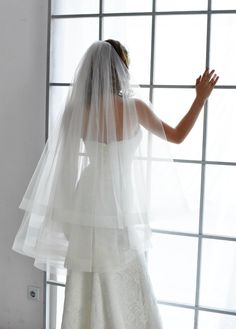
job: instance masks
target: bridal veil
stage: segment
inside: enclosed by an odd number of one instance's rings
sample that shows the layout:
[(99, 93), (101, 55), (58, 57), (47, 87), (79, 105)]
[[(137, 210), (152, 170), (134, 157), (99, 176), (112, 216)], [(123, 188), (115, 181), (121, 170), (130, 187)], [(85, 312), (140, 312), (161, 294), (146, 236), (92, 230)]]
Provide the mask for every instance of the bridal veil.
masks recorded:
[[(153, 167), (150, 158), (150, 150), (145, 146), (149, 134), (140, 126), (136, 105), (135, 90), (130, 83), (129, 70), (110, 42), (98, 41), (91, 45), (82, 58), (77, 68), (70, 88), (65, 107), (58, 119), (55, 126), (46, 143), (39, 161), (19, 207), (24, 210), (24, 218), (14, 241), (13, 250), (34, 258), (34, 265), (40, 269), (55, 273), (63, 273), (68, 269), (89, 272), (111, 271), (130, 260), (136, 251), (145, 252), (150, 246), (152, 225), (158, 225), (158, 220), (172, 217), (177, 220), (178, 215), (186, 211), (186, 205), (169, 151), (161, 120), (157, 138), (147, 145), (155, 149), (155, 154), (159, 154)], [(153, 183), (158, 187), (158, 195), (151, 197)]]

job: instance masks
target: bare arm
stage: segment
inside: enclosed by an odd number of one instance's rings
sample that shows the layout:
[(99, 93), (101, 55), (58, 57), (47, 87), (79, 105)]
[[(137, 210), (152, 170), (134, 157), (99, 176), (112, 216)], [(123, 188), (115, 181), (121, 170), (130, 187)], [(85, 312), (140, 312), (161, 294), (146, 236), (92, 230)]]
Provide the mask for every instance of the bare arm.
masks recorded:
[(207, 98), (208, 98), (212, 91), (219, 78), (215, 73), (213, 69), (210, 73), (208, 68), (206, 69), (203, 75), (199, 77), (196, 81), (196, 96), (189, 110), (186, 114), (181, 120), (175, 128), (172, 127), (157, 117), (155, 114), (146, 104), (139, 100), (136, 101), (136, 105), (140, 124), (144, 126), (148, 130), (160, 137), (163, 137), (163, 128), (165, 134), (168, 141), (178, 144), (182, 142), (189, 133), (194, 125), (201, 110)]

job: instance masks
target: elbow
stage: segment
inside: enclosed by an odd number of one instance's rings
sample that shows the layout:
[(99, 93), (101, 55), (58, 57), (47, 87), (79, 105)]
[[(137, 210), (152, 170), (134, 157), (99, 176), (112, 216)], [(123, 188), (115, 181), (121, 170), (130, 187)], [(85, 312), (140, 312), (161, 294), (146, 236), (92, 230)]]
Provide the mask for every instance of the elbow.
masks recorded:
[(175, 130), (175, 143), (177, 144), (181, 144), (185, 139), (188, 133), (187, 132), (180, 129), (181, 128), (176, 127)]
[(174, 136), (170, 138), (167, 138), (167, 141), (174, 144), (181, 144), (182, 143), (184, 139), (177, 136)]
[(184, 140), (185, 138), (182, 136), (178, 136), (176, 139), (175, 144), (181, 144)]
[(182, 142), (182, 140), (178, 139), (173, 139), (175, 140), (171, 140), (170, 142), (176, 144), (181, 144)]
[(179, 131), (175, 129), (175, 131), (170, 141), (175, 144), (181, 144), (184, 140), (186, 136)]
[(177, 127), (175, 128), (170, 128), (166, 129), (165, 134), (167, 141), (176, 144), (181, 144), (184, 140), (186, 136), (186, 134), (178, 128)]

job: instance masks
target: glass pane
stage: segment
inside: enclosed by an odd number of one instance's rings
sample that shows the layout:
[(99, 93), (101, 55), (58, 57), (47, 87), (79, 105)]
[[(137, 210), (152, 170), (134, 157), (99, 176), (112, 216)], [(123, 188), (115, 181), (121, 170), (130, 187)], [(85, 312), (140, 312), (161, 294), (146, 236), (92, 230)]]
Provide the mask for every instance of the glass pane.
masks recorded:
[(64, 110), (67, 96), (69, 89), (69, 87), (63, 86), (51, 86), (49, 92), (49, 135), (52, 134), (58, 117), (60, 113)]
[(93, 42), (98, 40), (98, 35), (99, 31), (97, 18), (74, 18), (72, 19), (56, 19), (52, 20), (51, 50), (51, 63), (50, 78), (51, 82), (71, 82), (73, 77), (74, 72), (80, 60), (87, 49)]
[(200, 302), (201, 306), (204, 306), (228, 310), (232, 310), (236, 311), (236, 282), (235, 278), (236, 270), (236, 242), (223, 241), (219, 240), (203, 239), (201, 279), (200, 286)]
[[(146, 103), (148, 104), (149, 102), (149, 97), (150, 89), (148, 88), (141, 88), (138, 86), (132, 86), (133, 94), (134, 97), (142, 100)], [(142, 132), (143, 136), (141, 144), (141, 155), (147, 157), (148, 155), (148, 131), (142, 127)]]
[(139, 85), (135, 85), (131, 83), (132, 92), (132, 96), (136, 98), (138, 98), (142, 100), (147, 103), (149, 103), (149, 99), (150, 89), (149, 87), (140, 87)]
[(156, 10), (159, 11), (176, 11), (195, 10), (206, 10), (207, 8), (207, 0), (197, 0), (199, 1), (193, 0), (177, 0), (179, 1), (173, 0), (158, 0), (156, 4)]
[(204, 208), (204, 226), (203, 224), (204, 233), (220, 235), (227, 236), (236, 236), (236, 204), (235, 200), (236, 196), (236, 166), (208, 165), (206, 167), (205, 203)]
[(146, 1), (140, 0), (118, 0), (120, 1), (114, 0), (104, 0), (104, 12), (112, 12), (110, 13), (117, 12), (143, 12), (152, 11), (152, 0), (144, 0)]
[(225, 1), (219, 0), (211, 0), (212, 4), (212, 9), (216, 10), (219, 9), (228, 9), (226, 10), (230, 9), (235, 10), (236, 8), (236, 4), (235, 0), (223, 0)]
[(87, 14), (98, 13), (99, 11), (99, 0), (88, 0), (84, 1), (72, 0), (52, 0), (52, 14), (58, 15), (73, 14)]
[(236, 30), (236, 14), (223, 14), (219, 15), (212, 15), (211, 40), (211, 52), (210, 62), (214, 67), (217, 71), (220, 77), (219, 83), (224, 85), (227, 84), (231, 84), (235, 85), (236, 67), (235, 63), (236, 53), (236, 44), (235, 40)]
[(155, 50), (154, 81), (158, 84), (195, 84), (195, 80), (202, 72), (205, 66), (206, 31), (206, 15), (173, 15), (165, 16), (158, 16), (156, 22), (155, 45)]
[(47, 300), (46, 319), (47, 324), (46, 328), (49, 329), (61, 329), (61, 325), (63, 312), (64, 302), (64, 295), (65, 289), (64, 287), (47, 284), (47, 297), (46, 295)]
[(236, 162), (236, 149), (235, 145), (236, 137), (236, 131), (235, 127), (236, 117), (236, 110), (235, 112), (236, 103), (235, 90), (214, 90), (209, 100), (208, 122), (207, 131), (207, 151), (206, 156), (207, 160)]
[(194, 323), (194, 312), (193, 310), (177, 307), (162, 305), (158, 305), (158, 306), (162, 320), (163, 326), (164, 329), (172, 329), (176, 328), (187, 329), (193, 329)]
[[(165, 162), (159, 163), (153, 160), (152, 166), (153, 170), (158, 173), (158, 177), (152, 176), (151, 189), (151, 203), (155, 204), (158, 199), (163, 199), (163, 194), (166, 201), (167, 212), (169, 217), (162, 219), (158, 219), (156, 223), (152, 228), (162, 229), (166, 230), (186, 232), (197, 233), (198, 231), (199, 206), (200, 200), (200, 186), (201, 166), (197, 164), (181, 163), (175, 163), (176, 173), (171, 172), (166, 173), (167, 168)], [(171, 207), (176, 200), (171, 200), (175, 197), (175, 193), (172, 199), (172, 193), (176, 187), (176, 193), (183, 193), (178, 197), (185, 200), (187, 205), (183, 205), (179, 215), (176, 211), (176, 209)], [(171, 177), (173, 175), (178, 175), (179, 179), (179, 183), (175, 181), (176, 177), (173, 178), (173, 183)], [(166, 186), (166, 189), (163, 188), (160, 190), (159, 186), (163, 187)], [(169, 177), (169, 181), (166, 182), (166, 177)], [(159, 166), (156, 169), (155, 166)], [(165, 180), (163, 183), (162, 179)]]
[[(188, 89), (168, 89), (160, 88), (154, 90), (154, 109), (156, 114), (165, 122), (174, 128), (188, 111), (195, 97), (195, 91)], [(173, 158), (178, 159), (191, 159), (200, 160), (202, 156), (202, 142), (203, 120), (203, 110), (199, 116), (195, 125), (189, 134), (183, 142), (179, 144), (170, 143), (170, 150)], [(153, 150), (153, 156), (155, 156), (155, 150)]]
[[(136, 83), (141, 84), (149, 83), (150, 67), (151, 36), (151, 17), (144, 17), (112, 17), (104, 18), (104, 35), (103, 39), (106, 39), (110, 38), (119, 40), (127, 49), (129, 53), (130, 61), (130, 69), (131, 79), (132, 83)], [(138, 36), (138, 41), (136, 37), (136, 36)]]
[(236, 316), (234, 316), (223, 314), (213, 313), (209, 312), (199, 311), (198, 329), (207, 329), (205, 328), (212, 329), (235, 329), (236, 327)]
[(157, 301), (162, 300), (181, 303), (194, 304), (195, 294), (196, 269), (197, 263), (197, 239), (195, 238), (186, 237), (162, 234), (153, 233), (152, 241), (153, 245), (148, 255), (148, 265), (150, 276)]

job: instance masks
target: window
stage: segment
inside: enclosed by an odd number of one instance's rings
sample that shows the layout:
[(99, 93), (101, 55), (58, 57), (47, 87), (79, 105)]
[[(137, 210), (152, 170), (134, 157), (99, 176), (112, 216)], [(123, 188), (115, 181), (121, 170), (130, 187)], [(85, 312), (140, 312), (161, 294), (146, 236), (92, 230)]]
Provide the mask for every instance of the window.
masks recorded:
[[(236, 284), (233, 278), (236, 274), (236, 149), (235, 145), (236, 135), (235, 123), (236, 119), (236, 67), (234, 62), (236, 57), (236, 5), (234, 0), (182, 0), (178, 1), (170, 0), (89, 0), (85, 1), (67, 0), (53, 0), (49, 6), (49, 49), (50, 59), (48, 63), (48, 134), (53, 128), (53, 122), (59, 108), (63, 108), (68, 86), (79, 59), (91, 43), (99, 39), (111, 38), (118, 39), (128, 47), (131, 59), (131, 73), (135, 81), (141, 86), (144, 96), (152, 101), (159, 116), (171, 124), (175, 125), (187, 110), (194, 97), (194, 78), (200, 74), (205, 66), (215, 67), (220, 76), (219, 82), (188, 138), (180, 145), (171, 145), (173, 154), (194, 214), (193, 218), (160, 223), (158, 227), (153, 228), (153, 249), (148, 256), (148, 266), (164, 325), (164, 329), (180, 328), (185, 329), (203, 329), (207, 328), (232, 329), (236, 327)], [(46, 277), (47, 294), (46, 317), (47, 329), (60, 328), (64, 294), (64, 284), (59, 277)], [(149, 154), (155, 167), (155, 151)], [(153, 185), (153, 194), (157, 193)]]

